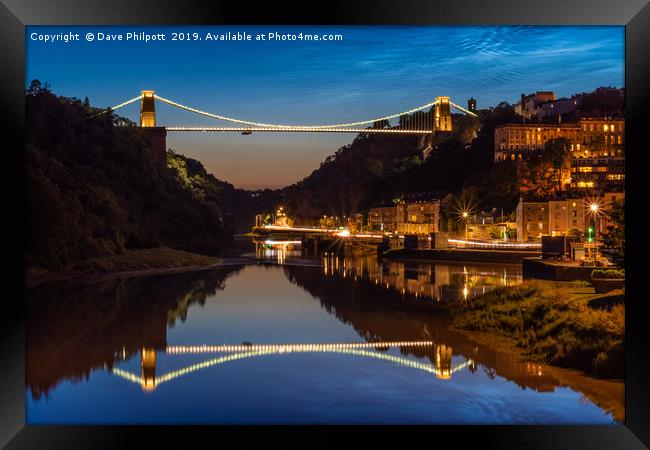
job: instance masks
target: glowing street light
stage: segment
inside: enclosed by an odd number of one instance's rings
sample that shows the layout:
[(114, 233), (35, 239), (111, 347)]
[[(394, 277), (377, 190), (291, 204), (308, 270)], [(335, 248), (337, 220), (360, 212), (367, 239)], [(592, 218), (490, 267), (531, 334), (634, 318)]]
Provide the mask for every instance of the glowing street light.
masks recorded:
[[(597, 244), (597, 234), (598, 230), (597, 223), (598, 215), (600, 208), (599, 203), (594, 202), (589, 205), (589, 209), (594, 217), (593, 240), (593, 249), (592, 247), (593, 252), (594, 266), (596, 266), (596, 260), (597, 254), (596, 256)], [(591, 226), (589, 230), (591, 231)]]
[(465, 242), (464, 246), (467, 247), (468, 243), (468, 226), (469, 218), (472, 214), (476, 212), (476, 205), (471, 203), (471, 199), (465, 198), (456, 203), (455, 211), (457, 214), (457, 220), (458, 222), (462, 221), (465, 222)]
[(469, 212), (467, 211), (463, 211), (462, 214), (462, 218), (464, 219), (465, 225), (465, 247), (467, 246), (468, 240), (468, 222)]

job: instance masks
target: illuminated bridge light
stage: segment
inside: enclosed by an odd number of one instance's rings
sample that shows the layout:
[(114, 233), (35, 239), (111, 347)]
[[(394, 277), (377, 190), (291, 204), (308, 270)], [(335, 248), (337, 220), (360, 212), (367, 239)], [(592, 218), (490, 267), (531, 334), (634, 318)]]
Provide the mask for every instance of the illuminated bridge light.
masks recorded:
[(430, 346), (434, 345), (432, 341), (391, 341), (389, 342), (367, 342), (345, 343), (323, 343), (301, 344), (270, 344), (248, 345), (226, 345), (218, 346), (210, 345), (194, 346), (190, 347), (182, 346), (168, 346), (165, 351), (170, 354), (197, 353), (239, 352), (254, 351), (299, 351), (303, 349), (313, 349), (315, 350), (361, 348), (388, 347), (401, 347)]
[[(354, 122), (320, 125), (322, 124), (302, 125), (278, 124), (257, 122), (239, 119), (223, 115), (214, 114), (173, 101), (160, 96), (151, 91), (142, 91), (141, 95), (113, 107), (107, 110), (114, 110), (139, 100), (144, 101), (145, 96), (193, 113), (219, 120), (240, 125), (236, 127), (210, 127), (188, 126), (175, 126), (165, 127), (167, 131), (208, 131), (239, 132), (245, 134), (249, 134), (253, 132), (323, 132), (348, 133), (415, 134), (429, 134), (434, 130), (433, 121), (429, 124), (416, 121), (406, 127), (392, 128), (374, 128), (375, 124), (421, 111), (425, 111), (434, 106), (437, 112), (440, 104), (445, 103), (470, 116), (477, 117), (475, 113), (464, 108), (450, 101), (448, 97), (438, 97), (433, 101), (399, 113), (371, 119)], [(370, 128), (358, 128), (365, 125)]]
[[(349, 348), (345, 349), (330, 349), (308, 350), (305, 351), (327, 352), (345, 354), (356, 356), (362, 356), (392, 362), (408, 368), (412, 368), (435, 374), (438, 378), (449, 379), (452, 374), (473, 364), (473, 360), (469, 359), (462, 363), (449, 369), (445, 369), (444, 373), (432, 365), (422, 363), (405, 358), (382, 353), (372, 352), (365, 350), (358, 350)], [(156, 386), (199, 370), (227, 362), (258, 356), (271, 355), (279, 353), (277, 349), (284, 346), (277, 346), (268, 350), (252, 351), (231, 354), (188, 366), (184, 368), (169, 372), (161, 376), (156, 378)], [(145, 382), (141, 377), (124, 370), (114, 368), (111, 372), (122, 378), (140, 385), (144, 389), (146, 389)]]

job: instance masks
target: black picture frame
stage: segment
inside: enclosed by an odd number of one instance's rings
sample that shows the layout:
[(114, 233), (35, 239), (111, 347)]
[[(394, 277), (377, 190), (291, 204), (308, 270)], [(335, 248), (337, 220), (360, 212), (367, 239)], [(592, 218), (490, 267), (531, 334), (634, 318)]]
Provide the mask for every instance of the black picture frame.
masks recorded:
[[(375, 24), (418, 25), (625, 25), (626, 144), (629, 149), (626, 160), (626, 212), (628, 225), (626, 262), (628, 301), (626, 305), (626, 418), (623, 426), (464, 426), (353, 428), (369, 437), (381, 437), (388, 433), (410, 439), (422, 439), (430, 445), (452, 442), (501, 449), (546, 448), (633, 449), (650, 447), (650, 398), (648, 387), (650, 376), (650, 346), (644, 330), (643, 299), (639, 277), (644, 269), (642, 251), (643, 227), (633, 226), (643, 218), (639, 207), (641, 189), (635, 190), (634, 181), (642, 176), (641, 153), (647, 146), (643, 127), (648, 125), (650, 65), (650, 4), (645, 0), (629, 0), (621, 3), (608, 0), (495, 0), (480, 2), (473, 0), (442, 0), (425, 3), (411, 0), (339, 1), (282, 5), (275, 2), (261, 3), (253, 7), (245, 3), (202, 0), (111, 0), (1, 0), (0, 5), (0, 62), (2, 81), (0, 85), (0, 106), (5, 127), (5, 163), (22, 167), (24, 112), (25, 25), (169, 24)], [(24, 314), (21, 302), (15, 295), (5, 295), (5, 303), (16, 305), (18, 311), (4, 314), (1, 332), (3, 381), (0, 385), (0, 444), (9, 448), (120, 448), (136, 445), (136, 439), (145, 438), (148, 447), (159, 441), (167, 448), (178, 443), (186, 445), (195, 440), (238, 434), (241, 446), (255, 439), (293, 438), (300, 443), (293, 427), (255, 427), (255, 434), (247, 427), (25, 426)], [(352, 431), (351, 427), (299, 427), (299, 431), (315, 431), (324, 436), (319, 444), (339, 444), (338, 433)], [(7, 211), (22, 211), (22, 197), (13, 195), (16, 183), (4, 176), (6, 199), (17, 204), (6, 205)], [(22, 263), (7, 269), (7, 282), (16, 283), (18, 294), (24, 288)], [(13, 234), (20, 237), (22, 221), (17, 221)], [(22, 261), (22, 249), (18, 249), (16, 261)]]

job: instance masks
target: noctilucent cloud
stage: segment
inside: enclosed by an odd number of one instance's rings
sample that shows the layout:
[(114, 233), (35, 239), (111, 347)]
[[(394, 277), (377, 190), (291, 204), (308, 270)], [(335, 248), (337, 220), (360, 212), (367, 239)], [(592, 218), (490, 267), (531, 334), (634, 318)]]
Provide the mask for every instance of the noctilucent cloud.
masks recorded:
[[(26, 30), (26, 86), (33, 79), (49, 82), (55, 94), (80, 98), (88, 97), (94, 106), (109, 107), (138, 95), (142, 89), (151, 89), (163, 97), (213, 113), (260, 122), (296, 124), (323, 124), (363, 120), (395, 113), (432, 101), (436, 96), (447, 95), (462, 106), (471, 97), (477, 99), (478, 109), (496, 105), (502, 101), (516, 103), (520, 94), (552, 89), (559, 97), (592, 90), (600, 86), (624, 86), (624, 28), (619, 26), (476, 26), (472, 27), (438, 26), (425, 27), (207, 26), (129, 27), (29, 26)], [(354, 134), (259, 133), (250, 135), (219, 133), (168, 133), (167, 146), (202, 162), (214, 176), (244, 188), (283, 187), (311, 174), (325, 157), (352, 141)], [(157, 103), (157, 118), (159, 125), (215, 125), (209, 119)], [(253, 41), (171, 41), (172, 32), (206, 34), (251, 33)], [(87, 32), (125, 35), (129, 32), (166, 35), (166, 41), (85, 41)], [(341, 41), (255, 41), (256, 34), (341, 34)], [(33, 36), (79, 33), (80, 41), (44, 43)], [(138, 103), (120, 109), (119, 114), (138, 121)]]

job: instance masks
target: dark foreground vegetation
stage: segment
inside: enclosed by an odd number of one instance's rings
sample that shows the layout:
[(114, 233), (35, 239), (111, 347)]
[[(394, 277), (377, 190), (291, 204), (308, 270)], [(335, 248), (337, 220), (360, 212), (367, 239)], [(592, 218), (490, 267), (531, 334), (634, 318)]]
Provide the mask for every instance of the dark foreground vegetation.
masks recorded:
[(530, 359), (565, 367), (582, 370), (591, 375), (608, 378), (624, 378), (624, 305), (616, 305), (609, 309), (591, 309), (584, 300), (573, 298), (566, 290), (558, 289), (551, 283), (532, 281), (518, 286), (498, 288), (477, 298), (468, 305), (460, 306), (455, 311), (454, 325), (461, 329), (497, 333), (511, 337)]
[(142, 130), (134, 126), (118, 126), (123, 120), (109, 112), (102, 112), (79, 100), (56, 96), (35, 82), (26, 94), (26, 226), (26, 265), (60, 270), (79, 260), (119, 254), (128, 249), (155, 247), (168, 240), (186, 237), (225, 238), (232, 234), (232, 222), (221, 201), (222, 188), (197, 168), (192, 171), (187, 166), (193, 162), (172, 153), (167, 158), (175, 167), (169, 168), (157, 158)]
[[(157, 266), (162, 260), (152, 263), (150, 254), (132, 252), (137, 249), (151, 249), (187, 240), (229, 240), (237, 225), (234, 219), (242, 210), (258, 208), (254, 201), (246, 202), (241, 199), (255, 198), (258, 203), (269, 196), (262, 192), (253, 197), (250, 192), (237, 189), (207, 173), (200, 162), (168, 150), (165, 162), (155, 155), (146, 136), (139, 127), (109, 111), (93, 108), (87, 101), (57, 96), (35, 79), (26, 93), (26, 266), (28, 274), (44, 270), (62, 272), (84, 266), (117, 270), (125, 264), (108, 263), (111, 256), (128, 255), (119, 260), (129, 266)], [(172, 266), (181, 264), (185, 257), (167, 258)], [(105, 258), (103, 263), (97, 263), (97, 258)]]

